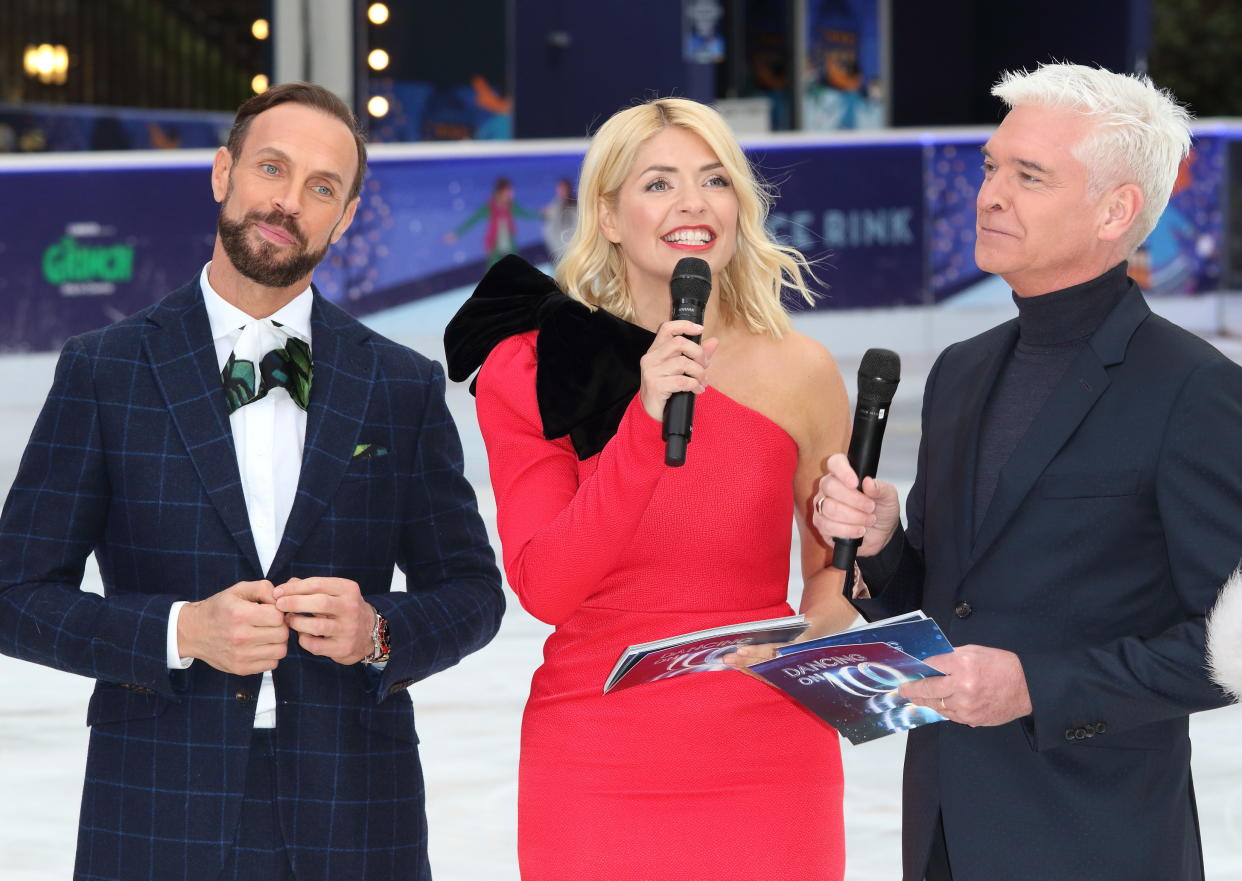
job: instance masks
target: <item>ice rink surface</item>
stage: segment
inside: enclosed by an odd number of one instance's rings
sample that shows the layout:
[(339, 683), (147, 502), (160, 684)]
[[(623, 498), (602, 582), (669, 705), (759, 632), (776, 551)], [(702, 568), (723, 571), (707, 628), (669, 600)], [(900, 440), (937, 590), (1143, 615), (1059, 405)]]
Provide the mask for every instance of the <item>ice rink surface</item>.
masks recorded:
[[(427, 785), (432, 864), (437, 881), (516, 881), (516, 773), (521, 709), (549, 627), (528, 616), (512, 599), (499, 636), (460, 665), (412, 687)], [(84, 718), (92, 681), (0, 656), (0, 881), (62, 881), (71, 877), (87, 736)], [(818, 313), (797, 317), (795, 325), (834, 350), (851, 391), (861, 351), (870, 346), (893, 348), (904, 356), (903, 378), (886, 439), (881, 472), (905, 489), (914, 477), (921, 389), (935, 352), (952, 340), (966, 338), (1014, 312), (1003, 296), (985, 296), (969, 308), (887, 310), (863, 313)], [(899, 805), (903, 734), (855, 747), (844, 743), (848, 881), (891, 881), (900, 877)], [(1242, 710), (1232, 707), (1196, 716), (1192, 721), (1195, 780), (1209, 880), (1242, 879)], [(51, 381), (55, 355), (0, 356), (0, 488), (7, 494), (26, 440)], [(366, 319), (380, 332), (442, 361), (441, 331), (463, 294), (456, 293), (403, 307)], [(462, 434), (467, 469), (494, 540), (495, 507), (472, 401), (463, 385), (449, 388), (449, 402)], [(1223, 339), (1213, 341), (1235, 360), (1242, 360), (1242, 343)], [(98, 574), (89, 565), (85, 588), (99, 590)], [(720, 719), (721, 736), (732, 736), (727, 718)], [(795, 761), (799, 745), (789, 744), (790, 759)], [(762, 736), (780, 737), (779, 729)]]

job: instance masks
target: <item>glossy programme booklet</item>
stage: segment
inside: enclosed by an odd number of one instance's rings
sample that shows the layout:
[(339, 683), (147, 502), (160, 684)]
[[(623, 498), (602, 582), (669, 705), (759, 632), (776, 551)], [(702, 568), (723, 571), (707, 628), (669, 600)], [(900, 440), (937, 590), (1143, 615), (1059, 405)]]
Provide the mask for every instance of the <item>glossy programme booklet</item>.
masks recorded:
[(898, 696), (895, 691), (903, 683), (942, 674), (922, 659), (953, 650), (935, 622), (920, 611), (868, 624), (813, 640), (781, 646), (776, 658), (752, 666), (749, 670), (813, 712), (857, 745), (889, 734), (945, 720), (939, 713)]
[(788, 617), (717, 627), (630, 646), (620, 656), (604, 685), (604, 693), (653, 681), (693, 673), (730, 669), (719, 660), (742, 645), (790, 642), (804, 632), (808, 624), (802, 614)]

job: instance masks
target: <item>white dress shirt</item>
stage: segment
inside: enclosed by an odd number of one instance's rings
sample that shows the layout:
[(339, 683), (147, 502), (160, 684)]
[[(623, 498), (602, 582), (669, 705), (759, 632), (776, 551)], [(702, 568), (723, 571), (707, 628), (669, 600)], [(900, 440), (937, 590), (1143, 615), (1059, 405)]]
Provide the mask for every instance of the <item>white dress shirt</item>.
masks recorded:
[[(297, 406), (284, 388), (276, 388), (260, 399), (238, 408), (229, 417), (250, 526), (263, 572), (269, 571), (286, 526), (298, 486), (306, 428), (306, 412)], [(312, 295), (309, 287), (269, 318), (256, 319), (229, 303), (213, 290), (208, 279), (209, 262), (199, 277), (219, 365), (222, 371), (230, 353), (255, 364), (256, 382), (259, 378), (258, 363), (269, 350), (283, 347), (286, 336), (294, 336), (310, 344)], [(274, 728), (276, 702), (271, 672), (264, 673), (257, 704), (255, 728)], [(181, 657), (177, 647), (176, 622), (184, 601), (172, 607), (168, 632), (168, 664), (171, 669), (187, 669), (194, 659)], [(232, 585), (217, 585), (220, 591)]]

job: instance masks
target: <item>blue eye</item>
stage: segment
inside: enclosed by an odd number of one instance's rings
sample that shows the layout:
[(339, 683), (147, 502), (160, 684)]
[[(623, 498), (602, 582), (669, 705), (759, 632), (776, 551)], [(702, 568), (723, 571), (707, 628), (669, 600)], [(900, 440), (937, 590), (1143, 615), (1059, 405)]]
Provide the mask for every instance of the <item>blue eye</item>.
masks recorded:
[(329, 197), (333, 195), (333, 191), (329, 187), (322, 185), (317, 185), (311, 188), (318, 194), (322, 196)]
[(659, 192), (666, 191), (669, 187), (668, 182), (660, 178), (652, 181), (646, 186), (646, 190)]
[(266, 174), (271, 175), (278, 173), (278, 170), (276, 166), (270, 163), (263, 163), (260, 167)]
[(729, 187), (730, 185), (728, 180), (722, 176), (716, 175), (709, 179), (706, 183), (707, 186), (712, 187)]

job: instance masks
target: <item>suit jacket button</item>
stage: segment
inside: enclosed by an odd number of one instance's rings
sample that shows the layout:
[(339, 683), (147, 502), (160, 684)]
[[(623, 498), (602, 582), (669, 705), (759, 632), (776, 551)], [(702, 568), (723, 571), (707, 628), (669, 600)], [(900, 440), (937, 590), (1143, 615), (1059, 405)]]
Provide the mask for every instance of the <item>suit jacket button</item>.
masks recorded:
[(1071, 728), (1067, 728), (1065, 731), (1065, 739), (1071, 741), (1075, 739), (1075, 730)]
[(956, 605), (955, 609), (955, 613), (960, 619), (964, 619), (970, 616), (973, 612), (972, 606), (967, 602), (961, 602)]
[(240, 690), (235, 693), (234, 697), (237, 702), (243, 704), (247, 704), (252, 702), (255, 700), (255, 696), (251, 692), (244, 690)]
[(1101, 721), (1101, 722), (1096, 723), (1096, 733), (1101, 734), (1105, 733), (1106, 727), (1106, 723)]

